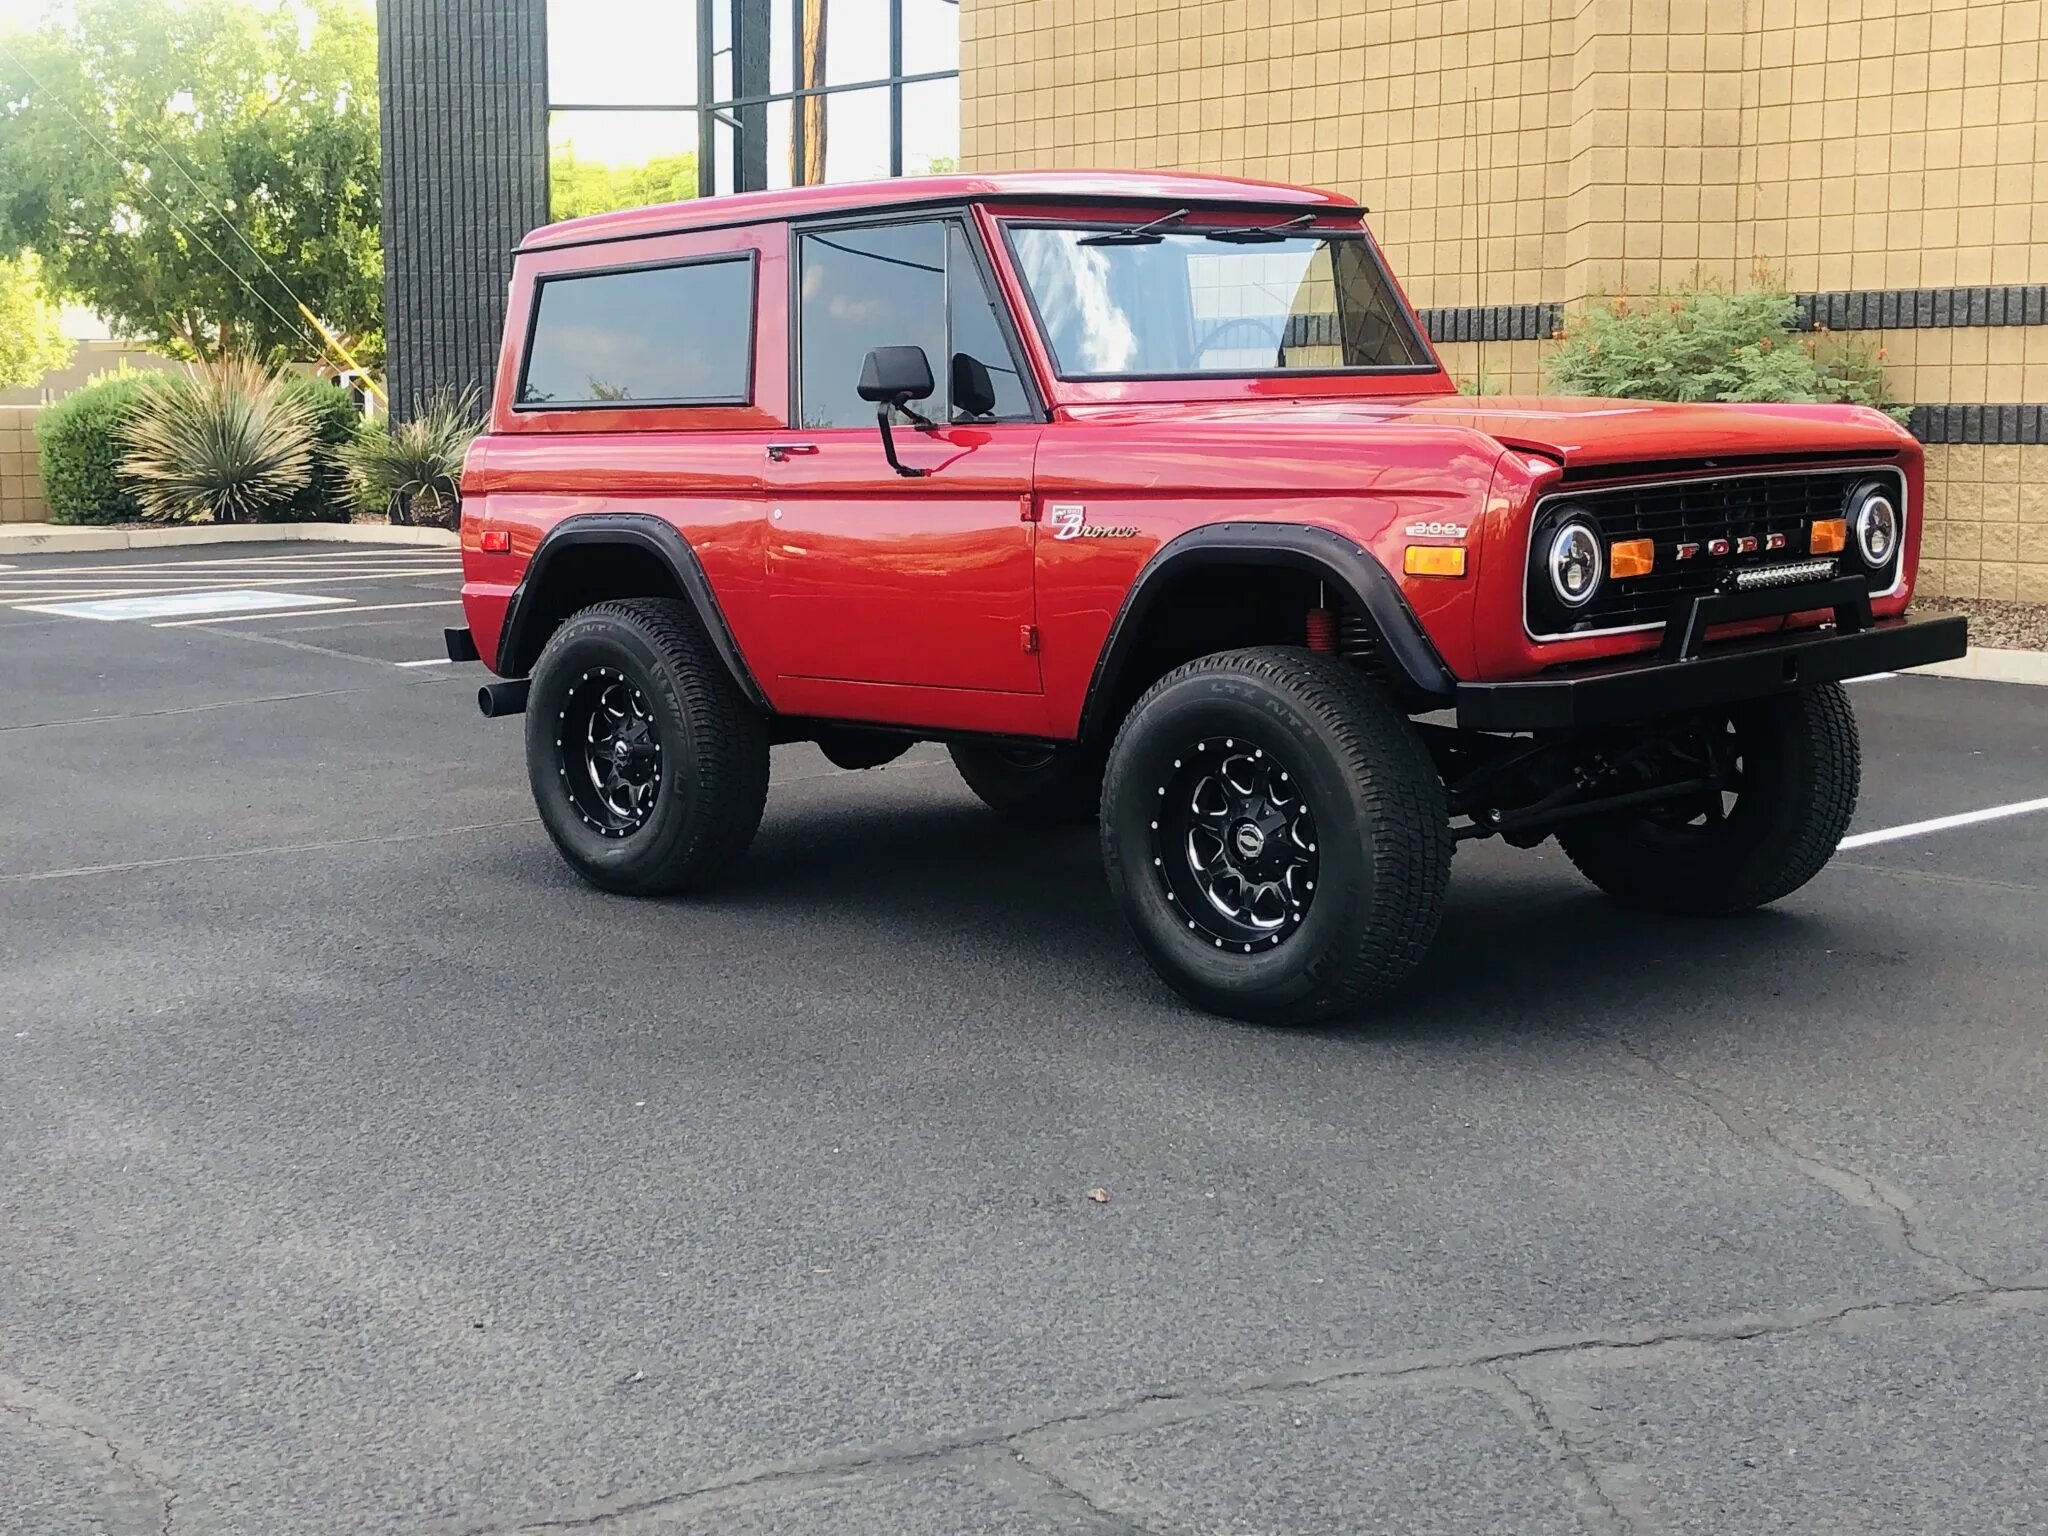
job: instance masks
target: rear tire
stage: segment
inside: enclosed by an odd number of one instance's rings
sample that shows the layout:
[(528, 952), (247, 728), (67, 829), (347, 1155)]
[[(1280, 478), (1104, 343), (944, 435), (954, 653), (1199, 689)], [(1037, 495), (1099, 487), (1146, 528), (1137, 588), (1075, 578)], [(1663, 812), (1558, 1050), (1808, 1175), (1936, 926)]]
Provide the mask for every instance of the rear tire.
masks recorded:
[(1725, 724), (1741, 763), (1732, 805), (1681, 822), (1679, 812), (1619, 814), (1566, 825), (1557, 833), (1564, 852), (1587, 879), (1612, 897), (1641, 909), (1679, 915), (1729, 915), (1775, 902), (1811, 881), (1831, 859), (1853, 816), (1860, 787), (1860, 739), (1846, 689), (1830, 684), (1737, 706)]
[(967, 787), (991, 809), (1014, 823), (1025, 825), (1083, 824), (1096, 816), (1104, 768), (1104, 754), (1089, 746), (976, 741), (953, 743), (948, 750)]
[(1268, 647), (1210, 655), (1171, 672), (1142, 696), (1122, 725), (1110, 754), (1102, 798), (1101, 835), (1109, 883), (1138, 943), (1163, 979), (1190, 1002), (1215, 1013), (1269, 1024), (1306, 1024), (1349, 1012), (1388, 994), (1410, 974), (1426, 952), (1441, 918), (1452, 854), (1445, 790), (1419, 734), (1342, 661), (1292, 648)]
[(700, 887), (724, 876), (746, 849), (762, 817), (768, 780), (769, 742), (765, 719), (741, 697), (689, 606), (677, 600), (638, 599), (598, 604), (574, 614), (551, 637), (534, 669), (525, 720), (529, 779), (542, 822), (563, 856), (582, 878), (605, 890), (632, 895), (662, 895)]

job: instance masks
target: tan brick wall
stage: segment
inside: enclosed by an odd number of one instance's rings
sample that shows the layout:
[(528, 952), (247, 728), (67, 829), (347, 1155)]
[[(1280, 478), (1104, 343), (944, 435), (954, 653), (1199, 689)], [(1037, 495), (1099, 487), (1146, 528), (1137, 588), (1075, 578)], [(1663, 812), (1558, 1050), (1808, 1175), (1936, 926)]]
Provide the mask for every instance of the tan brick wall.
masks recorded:
[(0, 407), (0, 523), (44, 520), (48, 517), (41, 493), (34, 426), (38, 412), (34, 407)]
[(1923, 543), (1921, 590), (1929, 593), (2048, 603), (2048, 446), (1930, 445), (1927, 450), (1928, 520)]
[(1799, 290), (2048, 282), (2048, 107), (2042, 0), (963, 0), (961, 150), (969, 168), (1084, 166), (1201, 169), (1328, 186), (1362, 198), (1418, 305), (1501, 304), (1656, 290), (1697, 277), (1740, 283), (1761, 264)]
[[(1112, 167), (1207, 170), (1325, 186), (1359, 198), (1418, 306), (1576, 302), (1608, 293), (1645, 293), (1698, 279), (1741, 285), (1763, 268), (1797, 291), (2048, 283), (2048, 61), (2042, 0), (962, 0), (962, 158), (968, 168)], [(2016, 528), (2048, 449), (1932, 447), (1928, 589), (2043, 599), (2043, 566), (2022, 561)], [(1853, 340), (1882, 350), (1894, 397), (1917, 403), (2048, 402), (2048, 326), (1858, 332)], [(1446, 344), (1439, 351), (1465, 388), (1540, 389), (1543, 342)]]

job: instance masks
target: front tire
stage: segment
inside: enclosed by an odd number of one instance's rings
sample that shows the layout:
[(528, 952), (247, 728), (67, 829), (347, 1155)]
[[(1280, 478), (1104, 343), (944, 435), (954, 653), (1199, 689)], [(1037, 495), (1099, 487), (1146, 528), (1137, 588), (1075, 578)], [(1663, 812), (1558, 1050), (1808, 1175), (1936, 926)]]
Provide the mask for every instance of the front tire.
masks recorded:
[(1110, 754), (1101, 805), (1101, 837), (1110, 886), (1136, 939), (1159, 975), (1185, 998), (1208, 1011), (1257, 1022), (1303, 1025), (1349, 1012), (1386, 995), (1411, 973), (1429, 947), (1441, 917), (1453, 851), (1444, 787), (1418, 734), (1356, 671), (1335, 658), (1270, 646), (1207, 656), (1167, 674), (1142, 697), (1123, 723)]
[(1774, 902), (1807, 884), (1828, 864), (1854, 816), (1860, 787), (1860, 737), (1845, 688), (1830, 684), (1737, 706), (1718, 727), (1728, 768), (1727, 793), (1715, 791), (1709, 801), (1672, 810), (1591, 818), (1559, 829), (1559, 845), (1584, 877), (1612, 897), (1644, 910), (1691, 916), (1730, 915)]
[(677, 600), (638, 599), (598, 604), (574, 614), (551, 637), (534, 669), (525, 719), (529, 780), (543, 824), (563, 856), (584, 879), (604, 890), (633, 895), (662, 895), (699, 887), (723, 876), (745, 851), (762, 817), (768, 780), (769, 744), (765, 719), (740, 696), (689, 607)]

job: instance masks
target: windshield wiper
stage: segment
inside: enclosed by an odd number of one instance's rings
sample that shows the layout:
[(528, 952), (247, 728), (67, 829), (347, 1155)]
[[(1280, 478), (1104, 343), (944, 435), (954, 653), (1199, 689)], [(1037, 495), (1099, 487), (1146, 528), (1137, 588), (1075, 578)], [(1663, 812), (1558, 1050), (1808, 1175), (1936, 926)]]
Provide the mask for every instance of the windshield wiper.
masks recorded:
[(1268, 226), (1218, 230), (1206, 230), (1202, 232), (1203, 238), (1224, 243), (1252, 244), (1284, 241), (1291, 232), (1306, 229), (1314, 224), (1317, 216), (1311, 212), (1282, 223)]
[(1118, 231), (1106, 232), (1081, 238), (1076, 244), (1083, 247), (1150, 245), (1162, 243), (1164, 231), (1173, 227), (1187, 218), (1191, 210), (1184, 208), (1144, 224)]

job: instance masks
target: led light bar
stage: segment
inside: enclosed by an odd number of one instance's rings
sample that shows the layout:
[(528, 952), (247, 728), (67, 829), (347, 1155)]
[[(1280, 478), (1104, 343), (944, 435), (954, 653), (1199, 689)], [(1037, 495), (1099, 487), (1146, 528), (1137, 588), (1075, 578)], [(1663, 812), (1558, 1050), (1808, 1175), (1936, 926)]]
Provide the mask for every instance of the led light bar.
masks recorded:
[(1733, 577), (1733, 590), (1748, 591), (1830, 579), (1836, 574), (1836, 562), (1828, 559), (1818, 559), (1768, 567), (1753, 568), (1737, 572)]

